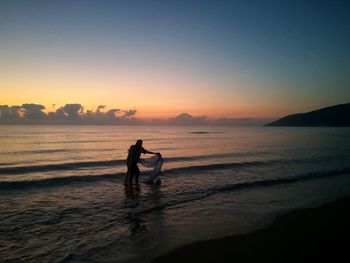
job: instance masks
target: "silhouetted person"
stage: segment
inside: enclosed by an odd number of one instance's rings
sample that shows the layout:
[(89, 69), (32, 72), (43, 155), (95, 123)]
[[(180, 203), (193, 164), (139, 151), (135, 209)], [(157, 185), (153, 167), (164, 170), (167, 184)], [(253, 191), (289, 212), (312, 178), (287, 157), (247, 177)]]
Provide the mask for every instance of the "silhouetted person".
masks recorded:
[(136, 144), (131, 146), (130, 147), (128, 152), (127, 163), (127, 172), (124, 183), (126, 187), (131, 187), (132, 183), (133, 176), (135, 176), (135, 183), (138, 184), (138, 180), (140, 173), (140, 171), (137, 165), (137, 163), (140, 159), (141, 153), (144, 154), (159, 154), (147, 150), (142, 147), (142, 140), (137, 140)]

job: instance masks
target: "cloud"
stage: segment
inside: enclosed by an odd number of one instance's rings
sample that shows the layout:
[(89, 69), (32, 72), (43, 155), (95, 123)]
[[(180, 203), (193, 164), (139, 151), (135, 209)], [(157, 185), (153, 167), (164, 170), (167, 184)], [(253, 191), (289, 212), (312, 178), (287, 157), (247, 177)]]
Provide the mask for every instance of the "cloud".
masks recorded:
[(28, 104), (24, 104), (20, 107), (23, 111), (23, 116), (25, 119), (34, 120), (39, 120), (44, 119), (48, 116), (41, 110), (45, 109), (45, 106), (39, 104), (35, 104), (32, 103)]
[(83, 108), (81, 104), (65, 104), (65, 105), (62, 109), (64, 113), (67, 117), (67, 119), (72, 119), (70, 120), (78, 119), (80, 118), (80, 114), (83, 114)]
[(66, 117), (66, 116), (63, 109), (61, 108), (63, 107), (59, 108), (54, 112), (49, 112), (48, 114), (48, 118), (51, 119), (65, 119)]
[(129, 111), (124, 111), (124, 115), (121, 117), (125, 118), (128, 118), (135, 115), (137, 112), (136, 110), (127, 110)]
[(0, 105), (0, 120), (19, 120), (21, 117), (21, 106), (16, 106)]
[(81, 104), (65, 104), (64, 106), (59, 108), (54, 112), (49, 112), (47, 115), (49, 119), (54, 120), (76, 120), (80, 119), (83, 114), (84, 114), (83, 107)]
[(170, 118), (167, 122), (170, 124), (175, 125), (201, 125), (208, 124), (208, 120), (207, 120), (206, 116), (201, 116), (195, 117), (191, 115), (188, 113), (181, 113), (174, 118)]
[(206, 116), (194, 116), (188, 113), (182, 113), (172, 118), (164, 119), (141, 120), (136, 117), (137, 113), (137, 109), (131, 109), (127, 110), (118, 108), (113, 108), (102, 112), (108, 107), (105, 105), (100, 105), (94, 110), (88, 110), (84, 111), (84, 106), (78, 103), (66, 104), (53, 111), (46, 113), (44, 112), (45, 106), (38, 104), (26, 103), (21, 106), (16, 105), (12, 106), (6, 105), (0, 105), (0, 123), (7, 123), (60, 124), (98, 124), (114, 125), (112, 124), (127, 125), (143, 124), (152, 125), (170, 125), (189, 126), (193, 125), (198, 126), (254, 126), (261, 125), (270, 122), (266, 119), (238, 118), (221, 118), (213, 120), (208, 119)]
[(105, 105), (101, 105), (97, 107), (96, 112), (100, 112), (101, 110), (106, 108), (106, 106)]
[(42, 123), (63, 124), (65, 123), (74, 124), (132, 124), (137, 122), (140, 123), (140, 120), (132, 117), (136, 115), (137, 111), (133, 109), (128, 110), (124, 110), (117, 108), (110, 109), (106, 112), (102, 112), (102, 110), (108, 108), (104, 105), (99, 105), (94, 112), (94, 110), (88, 110), (84, 113), (84, 106), (78, 103), (66, 104), (62, 107), (58, 107), (55, 111), (51, 111), (46, 113), (44, 112), (45, 106), (38, 104), (26, 103), (21, 106), (0, 105), (0, 121), (3, 123)]
[(118, 115), (118, 114), (123, 111), (120, 109), (111, 109), (106, 112), (102, 112), (101, 110), (106, 108), (106, 106), (105, 105), (101, 105), (96, 108), (96, 111), (91, 110), (87, 110), (86, 113), (82, 114), (82, 118), (84, 118), (86, 122), (87, 121), (92, 121), (98, 123), (104, 123), (108, 122), (115, 121), (120, 118)]
[(109, 111), (105, 113), (107, 118), (109, 119), (113, 119), (117, 118), (117, 114), (122, 110), (119, 109), (113, 109), (109, 110)]

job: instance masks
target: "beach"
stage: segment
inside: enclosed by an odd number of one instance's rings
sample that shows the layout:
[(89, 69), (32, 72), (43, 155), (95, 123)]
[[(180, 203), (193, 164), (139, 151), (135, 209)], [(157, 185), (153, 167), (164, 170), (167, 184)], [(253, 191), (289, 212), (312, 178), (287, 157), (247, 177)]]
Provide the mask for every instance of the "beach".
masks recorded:
[(350, 255), (348, 251), (348, 239), (350, 232), (350, 195), (327, 204), (314, 208), (308, 208), (298, 209), (281, 216), (276, 217), (272, 224), (265, 228), (247, 234), (231, 236), (218, 239), (196, 242), (178, 248), (155, 259), (153, 263), (168, 262), (222, 262), (227, 259), (230, 262), (350, 262)]

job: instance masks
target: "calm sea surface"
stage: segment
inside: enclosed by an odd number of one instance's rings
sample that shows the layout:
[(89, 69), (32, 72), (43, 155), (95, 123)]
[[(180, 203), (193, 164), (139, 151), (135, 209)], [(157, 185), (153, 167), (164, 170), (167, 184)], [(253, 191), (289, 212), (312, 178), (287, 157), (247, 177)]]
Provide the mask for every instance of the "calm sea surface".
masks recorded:
[[(180, 245), (196, 240), (213, 238), (250, 231), (265, 226), (277, 215), (295, 208), (319, 205), (350, 193), (350, 128), (287, 128), (257, 127), (251, 128), (195, 127), (119, 126), (8, 126), (2, 125), (0, 132), (0, 260), (12, 262), (147, 262), (156, 256)], [(164, 158), (161, 186), (152, 186), (141, 183), (140, 188), (125, 192), (123, 182), (127, 149), (138, 139), (143, 139), (145, 148), (152, 151), (161, 152)]]

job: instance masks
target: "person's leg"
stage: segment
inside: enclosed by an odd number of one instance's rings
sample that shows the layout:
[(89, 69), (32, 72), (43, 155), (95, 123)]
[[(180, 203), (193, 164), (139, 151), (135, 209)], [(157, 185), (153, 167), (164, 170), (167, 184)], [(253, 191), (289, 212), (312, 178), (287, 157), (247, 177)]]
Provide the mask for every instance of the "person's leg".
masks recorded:
[(131, 170), (129, 166), (128, 165), (126, 176), (125, 174), (124, 185), (127, 187), (131, 186), (130, 185), (130, 176)]
[(132, 185), (132, 181), (135, 171), (133, 165), (132, 165), (129, 170), (129, 172), (128, 183), (131, 188)]
[(135, 176), (135, 183), (138, 184), (138, 180), (140, 173), (140, 171), (137, 165), (135, 165), (135, 171), (134, 169), (135, 173), (134, 172)]

